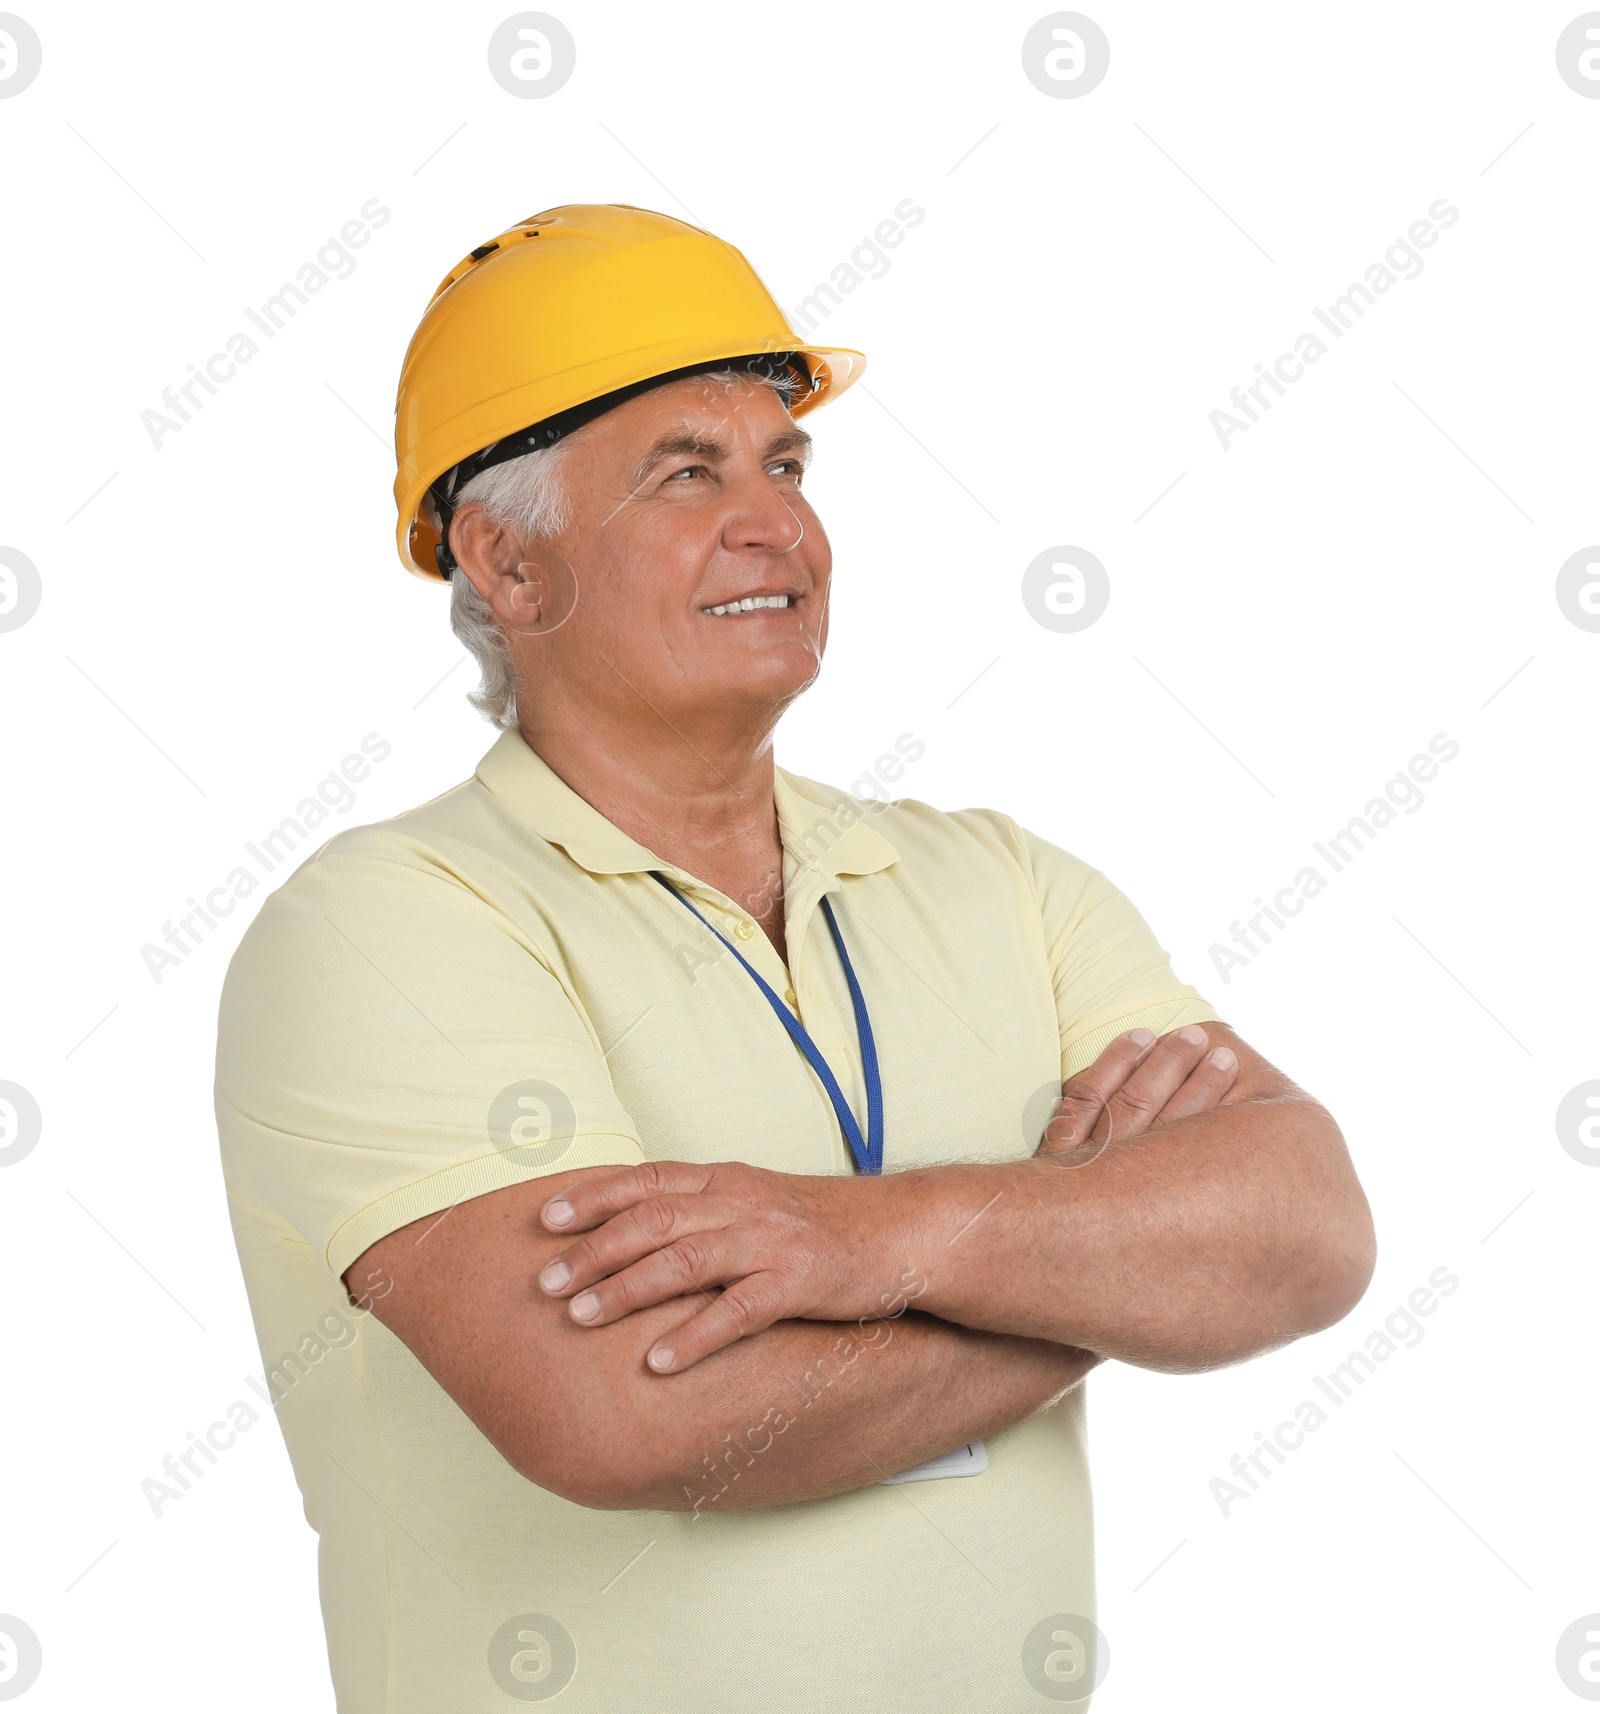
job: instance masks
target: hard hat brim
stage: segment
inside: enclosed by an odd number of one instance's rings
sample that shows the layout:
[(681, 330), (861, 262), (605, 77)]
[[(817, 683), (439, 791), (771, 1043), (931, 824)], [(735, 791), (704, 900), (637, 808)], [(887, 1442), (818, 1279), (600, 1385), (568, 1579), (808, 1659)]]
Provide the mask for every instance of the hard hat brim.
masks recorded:
[[(502, 435), (478, 439), (481, 430), (466, 435), (467, 444), (443, 438), (437, 445), (420, 445), (407, 466), (407, 480), (399, 514), (396, 542), (402, 563), (413, 575), (433, 583), (445, 582), (437, 567), (436, 551), (442, 538), (426, 503), (429, 488), (441, 476)], [(866, 355), (850, 348), (817, 346), (795, 342), (781, 347), (807, 360), (812, 373), (813, 389), (793, 402), (790, 414), (797, 419), (847, 390), (865, 373)], [(589, 393), (576, 372), (563, 378), (575, 384), (572, 405), (686, 368), (747, 355), (748, 347), (729, 350), (716, 349), (686, 356), (677, 353), (678, 360)], [(516, 417), (517, 395), (536, 389), (522, 389), (493, 401), (501, 421)], [(536, 425), (526, 420), (503, 430), (507, 435)]]

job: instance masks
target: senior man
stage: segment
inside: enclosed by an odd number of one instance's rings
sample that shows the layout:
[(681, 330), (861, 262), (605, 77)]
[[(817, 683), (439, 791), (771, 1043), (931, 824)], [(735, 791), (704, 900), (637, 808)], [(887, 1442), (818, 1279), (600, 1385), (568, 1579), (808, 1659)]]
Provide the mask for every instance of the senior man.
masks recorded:
[(335, 837), (267, 901), (232, 962), (221, 1008), (217, 1096), (232, 1219), (277, 1410), (314, 1528), (337, 1705), (348, 1714), (469, 1714), (557, 1696), (577, 1714), (743, 1714), (824, 1709), (991, 1714), (1087, 1699), (1105, 1666), (1095, 1614), (1082, 1377), (1106, 1357), (1174, 1373), (1226, 1365), (1331, 1324), (1361, 1296), (1374, 1260), (1370, 1219), (1335, 1123), (1182, 984), (1136, 908), (1101, 873), (994, 811), (870, 805), (774, 767), (773, 728), (818, 673), (827, 637), (831, 550), (802, 486), (812, 441), (796, 421), (860, 374), (860, 354), (800, 341), (741, 254), (698, 228), (632, 207), (570, 205), (529, 219), (475, 250), (441, 284), (407, 355), (397, 410), (399, 542), (408, 570), (450, 584), (453, 622), (484, 668), (477, 703), (503, 731), (470, 781), (391, 821)]

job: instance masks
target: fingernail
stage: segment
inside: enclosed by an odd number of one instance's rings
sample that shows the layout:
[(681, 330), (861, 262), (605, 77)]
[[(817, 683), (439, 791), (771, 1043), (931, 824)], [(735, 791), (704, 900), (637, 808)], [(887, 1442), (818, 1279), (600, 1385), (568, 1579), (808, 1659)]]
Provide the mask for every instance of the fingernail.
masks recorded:
[(1146, 1028), (1140, 1027), (1129, 1032), (1129, 1040), (1139, 1047), (1144, 1048), (1155, 1040), (1154, 1032)]
[(1179, 1038), (1190, 1045), (1201, 1046), (1205, 1044), (1208, 1038), (1203, 1030), (1198, 1025), (1191, 1025), (1185, 1027), (1177, 1032)]
[(572, 1278), (572, 1270), (566, 1262), (556, 1261), (548, 1265), (540, 1275), (540, 1284), (548, 1291), (558, 1291), (566, 1286)]
[(544, 1218), (547, 1224), (554, 1226), (564, 1226), (570, 1223), (574, 1216), (572, 1205), (563, 1199), (558, 1199), (547, 1204), (544, 1210)]
[(673, 1368), (675, 1361), (675, 1353), (669, 1348), (657, 1348), (649, 1354), (648, 1360), (652, 1368), (658, 1371), (666, 1371)]
[(1234, 1069), (1237, 1062), (1235, 1054), (1229, 1048), (1223, 1047), (1214, 1051), (1209, 1057), (1209, 1063), (1220, 1071), (1226, 1072)]
[(574, 1318), (586, 1322), (594, 1321), (601, 1312), (601, 1302), (593, 1292), (585, 1292), (572, 1301), (571, 1312)]

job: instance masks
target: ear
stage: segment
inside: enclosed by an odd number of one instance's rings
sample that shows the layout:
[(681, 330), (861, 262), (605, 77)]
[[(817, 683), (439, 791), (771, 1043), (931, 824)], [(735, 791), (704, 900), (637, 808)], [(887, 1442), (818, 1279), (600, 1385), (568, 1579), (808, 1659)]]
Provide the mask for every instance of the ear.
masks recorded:
[(553, 591), (553, 574), (567, 562), (546, 543), (524, 543), (513, 529), (493, 519), (481, 504), (469, 501), (453, 518), (448, 537), (458, 568), (457, 576), (466, 576), (491, 609), (497, 622), (508, 631), (525, 632), (545, 629)]

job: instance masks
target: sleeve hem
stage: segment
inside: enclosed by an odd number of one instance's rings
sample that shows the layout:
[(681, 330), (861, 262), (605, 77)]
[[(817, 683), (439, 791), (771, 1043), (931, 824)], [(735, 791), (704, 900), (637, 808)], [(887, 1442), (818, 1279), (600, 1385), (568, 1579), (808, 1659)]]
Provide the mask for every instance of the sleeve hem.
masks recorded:
[(1188, 1024), (1222, 1020), (1213, 1007), (1197, 995), (1176, 997), (1146, 1005), (1062, 1043), (1061, 1068), (1063, 1081), (1091, 1065), (1115, 1037), (1142, 1025), (1160, 1035)]
[(499, 1151), (458, 1163), (377, 1199), (350, 1217), (335, 1231), (324, 1252), (331, 1272), (338, 1278), (372, 1244), (403, 1226), (472, 1198), (542, 1177), (589, 1166), (632, 1166), (644, 1162), (643, 1148), (635, 1138), (620, 1134), (587, 1134), (576, 1136), (555, 1159), (541, 1160), (537, 1149)]

